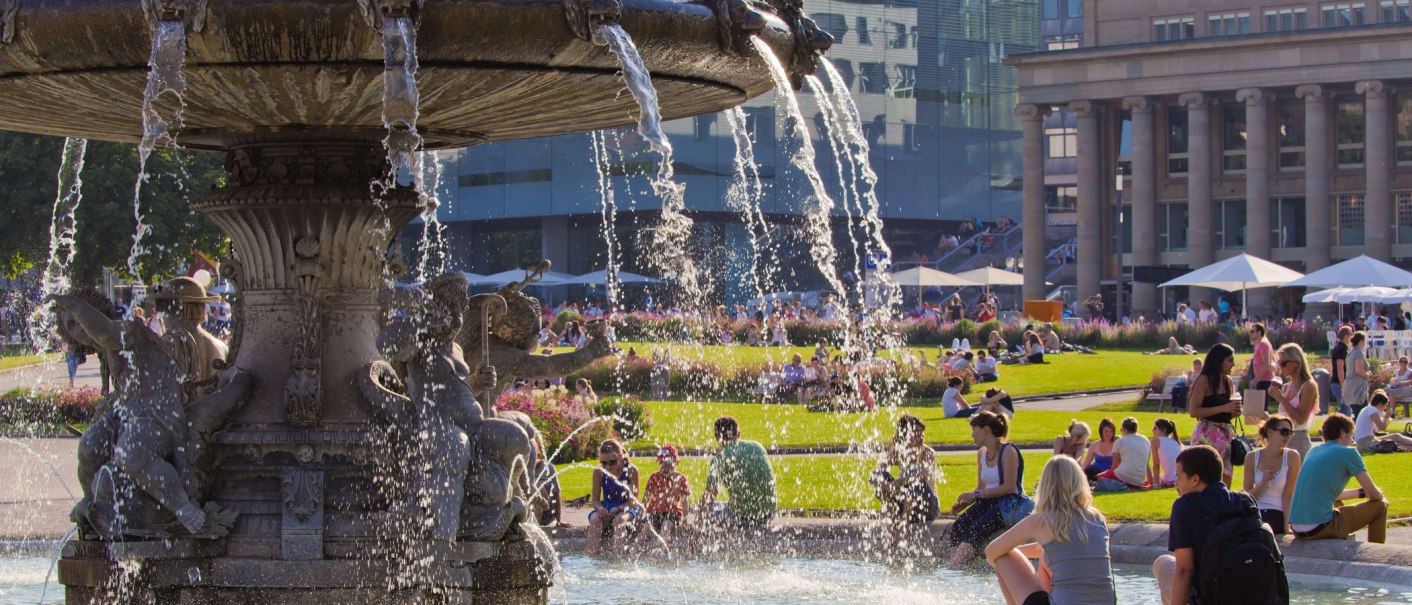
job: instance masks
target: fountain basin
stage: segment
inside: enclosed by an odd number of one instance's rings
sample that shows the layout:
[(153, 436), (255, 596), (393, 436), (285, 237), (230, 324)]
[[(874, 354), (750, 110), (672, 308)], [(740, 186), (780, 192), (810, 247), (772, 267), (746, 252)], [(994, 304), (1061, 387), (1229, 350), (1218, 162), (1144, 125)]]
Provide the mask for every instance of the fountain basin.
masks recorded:
[[(181, 144), (197, 148), (225, 149), (229, 135), (320, 131), (377, 135), (382, 132), (383, 50), (380, 36), (351, 0), (225, 0), (208, 4), (200, 31), (188, 24), (184, 125), (174, 129)], [(620, 67), (608, 49), (574, 36), (563, 1), (439, 1), (426, 3), (418, 15), (418, 81), (421, 99), (418, 127), (431, 149), (625, 126), (636, 123), (638, 109), (617, 75)], [(0, 129), (136, 143), (142, 136), (141, 106), (151, 50), (151, 32), (140, 2), (66, 1), (46, 0), (21, 3), (8, 42), (0, 45), (0, 95), (7, 103)], [(667, 0), (624, 0), (618, 23), (634, 38), (660, 93), (663, 117), (669, 119), (719, 111), (768, 91), (773, 85), (761, 59), (721, 49), (716, 15), (706, 6)], [(776, 15), (765, 14), (766, 27), (760, 34), (781, 57), (789, 57), (795, 41), (791, 30)], [(158, 105), (170, 110), (176, 99), (161, 98)]]

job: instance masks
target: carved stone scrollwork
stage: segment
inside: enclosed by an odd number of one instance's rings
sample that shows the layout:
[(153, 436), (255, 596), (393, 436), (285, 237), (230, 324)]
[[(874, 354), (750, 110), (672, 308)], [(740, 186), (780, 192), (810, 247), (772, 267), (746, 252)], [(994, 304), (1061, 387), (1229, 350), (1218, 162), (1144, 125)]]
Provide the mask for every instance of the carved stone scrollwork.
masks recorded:
[(820, 29), (814, 21), (806, 16), (803, 6), (803, 0), (768, 0), (768, 3), (783, 20), (789, 25), (794, 37), (793, 53), (788, 66), (792, 86), (797, 90), (802, 88), (804, 78), (817, 72), (820, 55), (828, 50), (834, 42), (832, 35)]
[(582, 40), (601, 46), (606, 45), (606, 41), (597, 32), (596, 24), (608, 21), (617, 21), (620, 16), (622, 8), (621, 0), (564, 0), (563, 2), (567, 21), (574, 35)]
[(0, 4), (0, 43), (8, 43), (12, 41), (15, 33), (15, 19), (21, 4), (21, 0), (3, 0)]
[(321, 358), (321, 306), (318, 294), (318, 279), (322, 271), (319, 260), (320, 245), (318, 240), (309, 235), (295, 241), (295, 273), (299, 279), (299, 287), (296, 297), (299, 311), (297, 333), (291, 363), (291, 373), (285, 387), (286, 419), (293, 424), (313, 423), (319, 419), (322, 401), (320, 376)]
[(386, 175), (386, 155), (378, 148), (368, 147), (332, 148), (321, 146), (292, 146), (277, 147), (238, 147), (228, 152), (225, 167), (230, 176), (230, 184), (241, 187), (258, 186), (286, 186), (290, 185), (317, 186), (358, 184), (363, 186)]
[(306, 522), (320, 510), (323, 495), (322, 474), (303, 471), (291, 471), (284, 474), (282, 482), (284, 493), (284, 505), (287, 512), (301, 522)]
[(419, 23), (422, 0), (358, 0), (360, 12), (369, 26), (380, 30), (384, 20), (394, 18), (410, 17), (414, 23)]
[(323, 536), (325, 489), (325, 475), (323, 470), (301, 469), (285, 470), (281, 478), (282, 502), (281, 541), (283, 558), (290, 560), (314, 560), (323, 558)]
[(761, 10), (769, 7), (754, 0), (697, 0), (693, 3), (704, 5), (712, 9), (717, 21), (718, 42), (722, 51), (736, 55), (747, 55), (753, 52), (750, 37), (760, 33), (766, 28), (767, 22)]
[(144, 13), (150, 26), (154, 26), (159, 22), (182, 21), (189, 32), (199, 32), (203, 31), (208, 8), (208, 0), (143, 0)]

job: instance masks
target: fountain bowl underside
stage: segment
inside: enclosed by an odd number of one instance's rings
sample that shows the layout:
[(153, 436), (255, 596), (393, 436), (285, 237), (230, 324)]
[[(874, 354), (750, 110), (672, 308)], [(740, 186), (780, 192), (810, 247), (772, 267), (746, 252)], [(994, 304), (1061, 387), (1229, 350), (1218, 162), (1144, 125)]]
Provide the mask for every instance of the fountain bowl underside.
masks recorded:
[[(182, 145), (219, 150), (232, 135), (284, 132), (382, 132), (383, 50), (379, 31), (368, 23), (351, 0), (260, 1), (224, 0), (210, 3), (200, 32), (188, 25), (183, 123), (175, 130)], [(425, 3), (418, 18), (420, 113), (418, 128), (432, 149), (634, 125), (639, 107), (625, 91), (613, 53), (573, 35), (563, 2), (439, 1)], [(9, 43), (0, 44), (0, 95), (8, 109), (0, 114), (0, 129), (124, 142), (142, 139), (141, 110), (153, 35), (138, 2), (30, 0), (20, 4)], [(722, 50), (714, 13), (705, 6), (668, 0), (624, 0), (618, 23), (633, 37), (658, 89), (663, 118), (674, 119), (732, 108), (773, 88), (769, 73), (760, 58)], [(789, 57), (795, 40), (785, 23), (769, 14), (762, 36), (781, 57)], [(163, 96), (157, 103), (166, 116), (177, 100)]]

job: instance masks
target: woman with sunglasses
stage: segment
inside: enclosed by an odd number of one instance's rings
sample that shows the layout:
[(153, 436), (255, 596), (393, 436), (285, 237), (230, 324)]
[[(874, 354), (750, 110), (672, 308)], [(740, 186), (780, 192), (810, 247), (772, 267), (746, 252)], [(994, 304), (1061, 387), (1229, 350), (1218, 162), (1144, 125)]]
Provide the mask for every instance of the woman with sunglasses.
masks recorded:
[(1276, 414), (1268, 417), (1258, 430), (1264, 446), (1247, 454), (1244, 467), (1244, 491), (1256, 500), (1262, 520), (1269, 525), (1275, 535), (1284, 535), (1288, 529), (1287, 520), (1302, 459), (1301, 453), (1288, 447), (1293, 433), (1291, 419), (1281, 414)]
[(1303, 456), (1307, 455), (1312, 446), (1309, 434), (1319, 403), (1319, 393), (1308, 366), (1307, 359), (1301, 346), (1295, 343), (1289, 343), (1280, 347), (1277, 353), (1277, 365), (1284, 382), (1284, 386), (1272, 385), (1268, 390), (1268, 394), (1278, 402), (1279, 413), (1285, 416), (1290, 420), (1293, 433), (1288, 446)]
[(602, 443), (598, 449), (600, 467), (594, 469), (591, 485), (589, 528), (585, 550), (588, 555), (602, 554), (605, 535), (611, 533), (612, 539), (611, 547), (618, 552), (625, 549), (629, 543), (629, 535), (640, 513), (641, 507), (636, 497), (639, 490), (639, 470), (628, 461), (626, 449), (618, 442), (610, 439)]

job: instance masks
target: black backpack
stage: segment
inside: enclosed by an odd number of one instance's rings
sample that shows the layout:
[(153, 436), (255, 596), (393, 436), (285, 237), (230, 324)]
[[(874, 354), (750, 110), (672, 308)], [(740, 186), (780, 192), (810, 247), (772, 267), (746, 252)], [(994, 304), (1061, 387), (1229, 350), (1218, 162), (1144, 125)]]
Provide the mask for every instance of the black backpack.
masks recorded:
[(1203, 518), (1206, 536), (1200, 551), (1196, 553), (1197, 569), (1194, 585), (1201, 605), (1289, 605), (1289, 588), (1282, 554), (1273, 533), (1262, 523), (1256, 502), (1247, 494), (1235, 491), (1239, 504), (1214, 513), (1199, 494), (1193, 498)]

